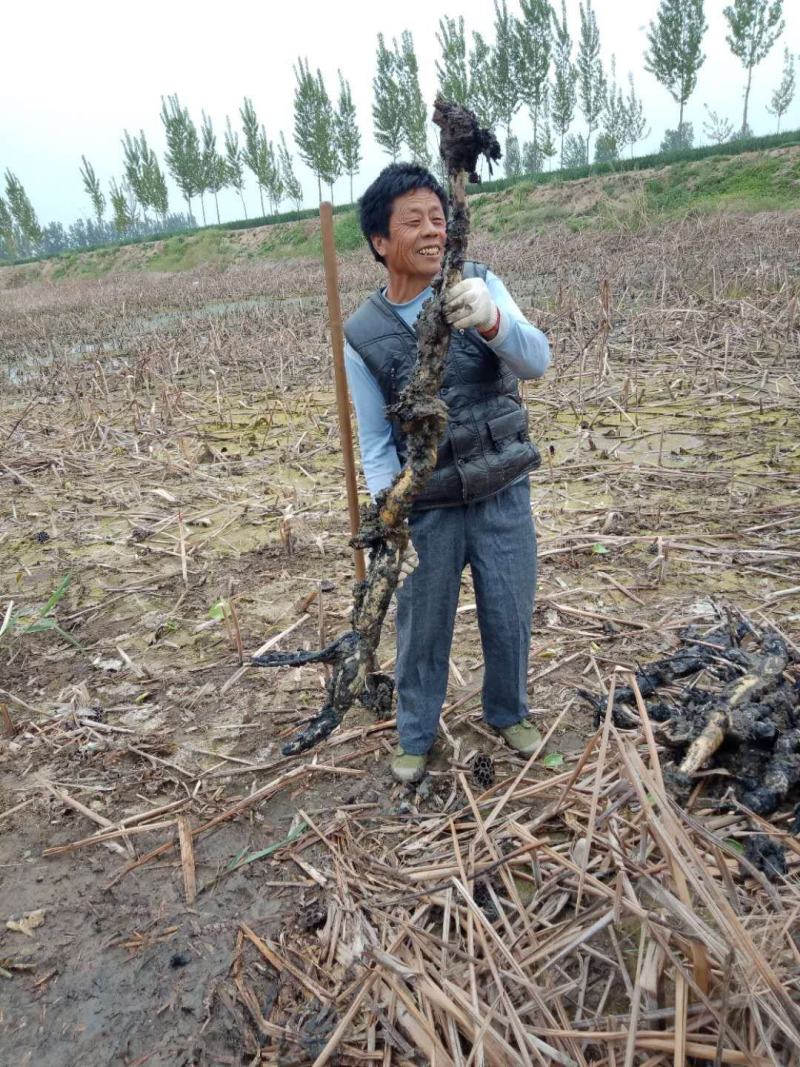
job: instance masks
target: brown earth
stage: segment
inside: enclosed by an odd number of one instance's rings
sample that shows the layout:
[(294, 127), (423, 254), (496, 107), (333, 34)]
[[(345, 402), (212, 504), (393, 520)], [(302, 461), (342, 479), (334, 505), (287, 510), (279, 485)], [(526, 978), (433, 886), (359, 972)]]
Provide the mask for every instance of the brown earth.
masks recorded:
[[(244, 924), (292, 958), (293, 935), (333, 876), (326, 849), (311, 833), (286, 844), (292, 829), (342, 813), (374, 832), (400, 823), (410, 830), (447, 807), (473, 751), (492, 752), (501, 779), (521, 767), (481, 725), (478, 695), (482, 664), (469, 577), (465, 576), (443, 732), (429, 785), (419, 793), (391, 785), (385, 756), (393, 733), (359, 712), (319, 752), (285, 762), (278, 747), (321, 702), (323, 678), (315, 668), (237, 673), (235, 635), (224, 619), (232, 602), (246, 653), (293, 626), (279, 648), (312, 647), (346, 625), (351, 574), (320, 264), (310, 261), (19, 286), (1, 294), (3, 391), (0, 408), (0, 619), (10, 614), (0, 645), (0, 696), (16, 732), (0, 741), (0, 885), (6, 915), (0, 933), (0, 1060), (17, 1065), (312, 1063), (286, 1006), (293, 979), (255, 958), (242, 985), (240, 932)], [(540, 551), (539, 594), (531, 663), (531, 707), (545, 729), (557, 725), (547, 750), (570, 768), (594, 730), (591, 711), (574, 697), (578, 685), (601, 691), (617, 663), (632, 667), (672, 647), (687, 620), (710, 622), (729, 606), (781, 629), (797, 649), (800, 500), (799, 328), (800, 214), (700, 219), (629, 235), (549, 233), (474, 245), (551, 338), (554, 362), (544, 382), (526, 385), (532, 431), (546, 458), (533, 490)], [(187, 905), (179, 848), (119, 875), (134, 858), (177, 838), (178, 815), (195, 829), (239, 803), (242, 809), (193, 841), (198, 898)], [(50, 855), (99, 829), (72, 801), (114, 825), (172, 804), (152, 829)], [(377, 267), (359, 254), (342, 262), (342, 290), (347, 312), (377, 280)], [(264, 802), (247, 807), (247, 795), (314, 759)], [(4, 926), (39, 908), (45, 920), (27, 936)], [(346, 1039), (343, 1062), (364, 1062), (361, 1046)], [(222, 872), (274, 844), (275, 853)], [(324, 580), (335, 585), (316, 600), (302, 607)], [(276, 1031), (259, 1033), (254, 1006)], [(382, 650), (392, 664), (391, 627)], [(554, 774), (539, 764), (534, 780)]]

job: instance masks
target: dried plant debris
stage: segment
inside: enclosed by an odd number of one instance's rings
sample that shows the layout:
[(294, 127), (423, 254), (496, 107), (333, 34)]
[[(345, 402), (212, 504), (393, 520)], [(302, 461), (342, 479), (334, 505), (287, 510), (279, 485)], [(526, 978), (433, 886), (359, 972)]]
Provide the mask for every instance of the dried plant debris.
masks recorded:
[[(792, 795), (800, 781), (800, 659), (791, 653), (783, 636), (766, 628), (760, 633), (748, 619), (742, 619), (705, 632), (690, 626), (679, 635), (683, 646), (672, 656), (659, 660), (634, 675), (641, 697), (653, 696), (663, 687), (673, 687), (669, 699), (645, 705), (658, 737), (675, 753), (676, 765), (667, 768), (667, 778), (681, 796), (687, 796), (696, 774), (703, 769), (722, 769), (734, 778), (740, 802), (761, 816), (771, 814)], [(633, 688), (619, 687), (614, 693), (613, 719), (622, 728), (640, 726)], [(597, 717), (602, 716), (606, 700), (581, 689), (580, 694), (595, 706)]]
[(315, 745), (330, 734), (350, 708), (359, 701), (382, 715), (388, 714), (392, 689), (388, 677), (376, 677), (376, 652), (385, 616), (397, 585), (402, 554), (408, 543), (407, 519), (415, 496), (423, 489), (435, 466), (438, 445), (446, 427), (447, 409), (439, 396), (451, 332), (442, 309), (441, 293), (461, 278), (469, 231), (465, 186), (466, 175), (481, 153), (500, 153), (492, 134), (480, 129), (473, 113), (438, 98), (433, 120), (442, 128), (442, 152), (451, 178), (450, 205), (442, 270), (432, 282), (433, 296), (425, 303), (417, 324), (417, 360), (411, 379), (390, 413), (399, 420), (408, 443), (408, 461), (389, 488), (379, 494), (373, 505), (363, 510), (360, 531), (352, 545), (370, 550), (367, 579), (356, 587), (351, 629), (319, 653), (272, 653), (251, 660), (257, 666), (299, 665), (319, 662), (333, 665), (324, 706), (298, 736), (283, 746), (283, 755), (294, 755)]

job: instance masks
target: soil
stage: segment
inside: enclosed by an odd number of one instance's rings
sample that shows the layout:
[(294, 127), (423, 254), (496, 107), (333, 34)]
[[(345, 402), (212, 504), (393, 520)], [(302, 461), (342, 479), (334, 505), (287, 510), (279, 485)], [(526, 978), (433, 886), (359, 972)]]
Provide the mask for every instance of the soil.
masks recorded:
[[(95, 281), (23, 286), (6, 291), (0, 305), (4, 382), (0, 409), (0, 620), (10, 611), (0, 646), (0, 696), (15, 731), (0, 742), (0, 989), (0, 1062), (36, 1066), (254, 1063), (263, 1052), (237, 980), (237, 958), (266, 1020), (288, 981), (255, 955), (236, 954), (243, 926), (286, 947), (329, 873), (323, 848), (304, 837), (302, 850), (284, 842), (305, 815), (360, 810), (367, 825), (440, 811), (456, 772), (480, 752), (492, 755), (498, 782), (520, 767), (480, 722), (481, 662), (470, 576), (465, 574), (443, 730), (428, 789), (416, 793), (391, 784), (385, 758), (394, 734), (357, 710), (319, 751), (284, 761), (279, 746), (322, 705), (325, 677), (321, 667), (251, 670), (227, 687), (239, 665), (230, 602), (247, 654), (293, 626), (278, 648), (316, 648), (347, 626), (352, 572), (319, 264), (310, 264), (208, 268), (163, 278), (115, 275)], [(532, 434), (546, 457), (533, 491), (540, 552), (539, 591), (530, 672), (532, 716), (546, 729), (567, 709), (537, 776), (574, 764), (595, 728), (591, 709), (576, 698), (578, 686), (602, 692), (615, 665), (636, 667), (675, 650), (683, 625), (713, 626), (728, 603), (779, 629), (796, 648), (800, 635), (797, 584), (800, 446), (798, 276), (800, 214), (697, 220), (633, 235), (548, 233), (535, 241), (478, 239), (474, 246), (552, 339), (553, 365), (544, 382), (526, 384)], [(193, 841), (199, 896), (187, 905), (175, 819), (184, 814), (195, 829), (287, 771), (314, 761), (336, 770), (312, 770)], [(111, 841), (47, 855), (98, 830), (68, 799), (115, 824), (177, 802), (150, 830)], [(345, 313), (380, 276), (367, 256), (353, 256), (341, 268)], [(306, 1046), (262, 1035), (264, 1063), (311, 1063)], [(27, 936), (4, 925), (40, 909), (45, 920)], [(308, 296), (279, 314), (248, 299)], [(130, 861), (169, 841), (172, 849), (120, 876)], [(164, 313), (227, 303), (232, 310), (157, 319)], [(389, 619), (379, 657), (391, 670), (394, 633)], [(214, 879), (243, 858), (284, 841), (273, 853)]]

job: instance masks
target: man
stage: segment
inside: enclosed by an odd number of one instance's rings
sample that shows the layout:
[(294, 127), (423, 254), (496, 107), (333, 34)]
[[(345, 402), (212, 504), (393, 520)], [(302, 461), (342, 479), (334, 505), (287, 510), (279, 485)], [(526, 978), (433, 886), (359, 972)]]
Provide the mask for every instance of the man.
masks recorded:
[[(528, 473), (541, 463), (528, 435), (527, 414), (518, 395), (517, 379), (542, 377), (550, 361), (547, 338), (526, 320), (499, 279), (480, 264), (466, 263), (463, 280), (445, 294), (445, 313), (453, 328), (441, 397), (448, 406), (448, 424), (432, 477), (415, 502), (410, 519), (411, 539), (420, 561), (397, 594), (397, 658), (395, 671), (399, 744), (392, 761), (392, 775), (401, 782), (419, 781), (435, 739), (448, 679), (449, 658), (462, 572), (467, 563), (471, 567), (484, 660), (483, 709), (485, 719), (516, 752), (531, 754), (541, 739), (527, 715), (527, 668), (536, 574), (536, 542), (531, 513)], [(346, 323), (346, 368), (357, 417), (362, 460), (368, 487), (373, 497), (390, 485), (405, 460), (405, 440), (386, 412), (410, 377), (416, 355), (415, 321), (431, 290), (429, 285), (441, 267), (446, 235), (447, 196), (434, 177), (420, 165), (399, 163), (386, 167), (360, 200), (360, 226), (375, 258), (387, 268), (388, 280)]]

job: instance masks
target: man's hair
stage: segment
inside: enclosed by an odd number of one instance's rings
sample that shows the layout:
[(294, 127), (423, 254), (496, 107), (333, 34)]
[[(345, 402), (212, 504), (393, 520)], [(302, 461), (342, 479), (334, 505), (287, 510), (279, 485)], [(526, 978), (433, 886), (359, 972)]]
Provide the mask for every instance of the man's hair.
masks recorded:
[(432, 173), (422, 166), (414, 163), (393, 163), (386, 167), (366, 190), (359, 202), (359, 219), (362, 232), (367, 241), (375, 259), (385, 265), (384, 258), (378, 254), (371, 241), (373, 234), (389, 238), (390, 233), (390, 219), (394, 202), (398, 197), (417, 189), (429, 189), (440, 199), (445, 216), (447, 217), (447, 194)]

